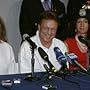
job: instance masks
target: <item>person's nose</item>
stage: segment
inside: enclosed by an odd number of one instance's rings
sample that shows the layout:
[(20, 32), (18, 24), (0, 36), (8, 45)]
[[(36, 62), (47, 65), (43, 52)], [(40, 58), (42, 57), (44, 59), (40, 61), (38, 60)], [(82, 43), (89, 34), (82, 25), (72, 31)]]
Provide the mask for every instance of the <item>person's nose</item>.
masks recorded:
[(50, 28), (48, 31), (49, 36), (52, 32), (52, 30)]
[(84, 22), (81, 22), (80, 25), (83, 26), (84, 24)]

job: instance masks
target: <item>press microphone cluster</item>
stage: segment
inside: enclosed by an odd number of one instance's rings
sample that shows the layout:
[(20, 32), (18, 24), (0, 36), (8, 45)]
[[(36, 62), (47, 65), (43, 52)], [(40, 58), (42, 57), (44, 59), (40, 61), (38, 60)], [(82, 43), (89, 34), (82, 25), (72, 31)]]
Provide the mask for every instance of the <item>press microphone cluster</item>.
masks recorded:
[[(67, 64), (67, 62), (71, 64), (74, 64), (82, 70), (82, 71), (87, 72), (87, 68), (86, 70), (77, 60), (76, 61), (77, 57), (74, 53), (67, 54), (69, 53), (65, 53), (65, 55), (63, 55), (63, 54), (59, 48), (57, 46), (56, 48), (55, 46), (54, 51), (56, 55), (56, 58), (62, 66), (63, 66), (63, 65), (68, 67)], [(65, 70), (65, 67), (64, 68)]]
[[(77, 56), (76, 55), (71, 53), (71, 54), (66, 53), (65, 55), (63, 54), (61, 50), (57, 47), (54, 47), (54, 51), (56, 56), (56, 58), (61, 65), (63, 67), (61, 69), (63, 70), (67, 68), (68, 70), (69, 68), (69, 63), (72, 64), (73, 64), (73, 63), (77, 66), (82, 70), (85, 72), (87, 72), (87, 70), (79, 63), (78, 62), (76, 59), (77, 59)], [(53, 65), (50, 61), (48, 56), (46, 52), (40, 47), (39, 46), (38, 51), (42, 59), (48, 63), (48, 67), (46, 64), (43, 65), (46, 71), (50, 74), (55, 74), (57, 71)], [(37, 47), (37, 46), (30, 38), (28, 34), (24, 34), (23, 36), (23, 40), (27, 40), (29, 42), (31, 50), (32, 48), (33, 50), (34, 52), (34, 49), (38, 48)], [(79, 39), (80, 40), (87, 45), (88, 45), (87, 40), (81, 36), (78, 37)], [(33, 58), (34, 54), (32, 54), (32, 61), (31, 59), (32, 63), (32, 74), (34, 71), (34, 59)]]

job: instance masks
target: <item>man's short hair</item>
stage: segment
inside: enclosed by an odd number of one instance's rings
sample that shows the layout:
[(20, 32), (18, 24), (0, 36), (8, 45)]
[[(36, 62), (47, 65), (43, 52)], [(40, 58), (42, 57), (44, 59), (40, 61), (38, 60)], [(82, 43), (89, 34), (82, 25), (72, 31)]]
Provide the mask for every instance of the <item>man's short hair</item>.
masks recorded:
[(49, 11), (45, 11), (41, 13), (39, 19), (39, 24), (41, 24), (43, 19), (48, 20), (53, 20), (57, 22), (58, 24), (58, 19), (56, 14), (53, 12)]

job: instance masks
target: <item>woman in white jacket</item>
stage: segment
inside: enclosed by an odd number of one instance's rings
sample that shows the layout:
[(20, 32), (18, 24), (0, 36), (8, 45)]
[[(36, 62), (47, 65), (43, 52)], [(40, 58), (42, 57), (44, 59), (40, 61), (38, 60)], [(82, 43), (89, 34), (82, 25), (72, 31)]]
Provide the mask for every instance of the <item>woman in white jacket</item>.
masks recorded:
[(17, 72), (17, 69), (15, 59), (13, 50), (11, 46), (11, 44), (10, 46), (7, 42), (6, 31), (4, 23), (1, 17), (0, 18), (0, 75), (13, 74)]

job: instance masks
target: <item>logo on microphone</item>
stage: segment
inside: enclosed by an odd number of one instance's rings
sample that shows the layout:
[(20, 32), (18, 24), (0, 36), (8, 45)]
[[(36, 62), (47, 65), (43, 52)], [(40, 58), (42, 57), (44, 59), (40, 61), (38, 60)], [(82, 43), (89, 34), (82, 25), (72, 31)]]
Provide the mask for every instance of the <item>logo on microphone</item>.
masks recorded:
[(60, 64), (65, 64), (66, 62), (66, 58), (58, 47), (55, 47), (54, 50), (56, 57), (56, 58)]

